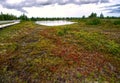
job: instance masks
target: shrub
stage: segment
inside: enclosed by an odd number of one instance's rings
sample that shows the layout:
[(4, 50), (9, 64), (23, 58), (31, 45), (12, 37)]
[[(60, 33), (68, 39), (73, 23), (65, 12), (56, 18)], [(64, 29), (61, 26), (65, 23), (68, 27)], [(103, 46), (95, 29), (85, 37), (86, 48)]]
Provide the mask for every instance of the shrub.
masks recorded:
[(70, 29), (71, 28), (64, 27), (66, 28), (63, 28), (57, 31), (57, 35), (62, 36), (66, 34), (67, 34)]
[[(105, 46), (106, 47), (108, 52), (114, 55), (117, 54), (115, 55), (119, 54), (118, 55), (120, 54), (120, 48), (119, 44), (118, 44), (113, 41), (110, 41), (108, 42), (107, 43)], [(120, 57), (120, 56), (119, 56), (119, 57)]]
[(96, 18), (91, 18), (93, 19), (88, 20), (86, 24), (89, 25), (96, 25), (101, 24), (101, 23), (100, 19)]
[(80, 41), (78, 41), (78, 44), (84, 46), (84, 48), (88, 50), (95, 51), (95, 50), (98, 51), (109, 53), (113, 55), (115, 55), (118, 57), (120, 57), (120, 56), (118, 56), (120, 54), (120, 50), (118, 49), (120, 49), (120, 45), (114, 41), (112, 39), (112, 41), (104, 37), (105, 36), (99, 33), (95, 33), (94, 31), (94, 33), (82, 31), (81, 31), (77, 33), (75, 33), (77, 37)]
[(117, 20), (112, 23), (115, 25), (120, 25), (120, 20)]

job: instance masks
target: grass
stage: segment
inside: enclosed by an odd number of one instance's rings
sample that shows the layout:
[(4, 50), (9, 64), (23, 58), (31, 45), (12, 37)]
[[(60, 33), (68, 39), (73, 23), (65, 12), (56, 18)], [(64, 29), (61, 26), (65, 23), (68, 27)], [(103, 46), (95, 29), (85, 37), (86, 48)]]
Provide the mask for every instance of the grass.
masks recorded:
[(79, 83), (83, 82), (84, 83), (95, 82), (104, 83), (108, 82), (109, 83), (119, 83), (120, 65), (120, 33), (119, 35), (120, 29), (120, 25), (115, 25), (113, 20), (112, 19), (110, 24), (106, 21), (110, 21), (111, 20), (103, 19), (105, 20), (99, 19), (100, 23), (101, 24), (92, 24), (88, 25), (85, 23), (90, 21), (90, 19), (84, 19), (82, 20), (77, 21), (78, 23), (70, 25), (60, 26), (50, 27), (38, 25), (34, 24), (34, 22), (22, 22), (19, 24), (9, 27), (0, 30), (0, 83), (29, 83), (27, 82), (34, 83), (41, 83), (39, 82), (46, 83)]

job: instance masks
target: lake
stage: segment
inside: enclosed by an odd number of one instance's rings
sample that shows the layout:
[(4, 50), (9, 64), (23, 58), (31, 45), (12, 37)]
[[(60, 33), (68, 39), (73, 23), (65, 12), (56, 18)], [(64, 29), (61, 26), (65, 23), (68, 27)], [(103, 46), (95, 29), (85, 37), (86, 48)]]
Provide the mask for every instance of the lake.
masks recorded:
[(57, 21), (36, 21), (36, 24), (48, 26), (56, 26), (67, 25), (76, 23), (77, 22), (73, 22), (64, 20), (61, 20)]

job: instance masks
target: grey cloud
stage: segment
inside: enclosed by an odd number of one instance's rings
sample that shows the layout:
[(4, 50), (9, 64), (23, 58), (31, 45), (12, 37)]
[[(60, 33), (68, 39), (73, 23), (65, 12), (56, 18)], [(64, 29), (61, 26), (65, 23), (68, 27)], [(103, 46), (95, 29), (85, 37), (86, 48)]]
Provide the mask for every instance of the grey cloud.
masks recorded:
[(106, 3), (110, 1), (108, 0), (101, 0), (102, 3)]
[(114, 7), (120, 7), (120, 3), (118, 4), (108, 6), (104, 6), (107, 8)]
[(106, 9), (104, 10), (109, 10), (108, 14), (109, 13), (120, 13), (120, 4), (117, 4), (108, 6), (103, 7)]
[(108, 13), (120, 13), (120, 7), (116, 7), (118, 8), (110, 9), (110, 12)]
[(120, 7), (118, 8), (117, 8), (113, 10), (112, 10), (108, 13), (120, 13)]
[(102, 3), (105, 3), (110, 1), (108, 0), (48, 0), (46, 1), (42, 0), (36, 1), (38, 0), (23, 0), (25, 1), (18, 3), (20, 4), (12, 4), (5, 2), (8, 0), (0, 0), (0, 4), (4, 7), (10, 9), (15, 9), (22, 12), (27, 13), (23, 8), (26, 7), (32, 7), (33, 6), (38, 7), (43, 6), (56, 4), (63, 5), (71, 3), (79, 5), (93, 3), (100, 3), (98, 2)]

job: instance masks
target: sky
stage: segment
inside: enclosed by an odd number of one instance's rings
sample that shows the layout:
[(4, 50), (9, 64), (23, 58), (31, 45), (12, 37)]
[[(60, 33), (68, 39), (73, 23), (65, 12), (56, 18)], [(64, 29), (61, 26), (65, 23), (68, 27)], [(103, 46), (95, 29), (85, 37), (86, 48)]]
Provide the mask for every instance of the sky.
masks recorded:
[(84, 15), (87, 17), (88, 16), (93, 12), (98, 14), (96, 15), (100, 15), (102, 12), (104, 15), (105, 16), (120, 16), (120, 0), (0, 0), (0, 12), (5, 13), (14, 14), (12, 15), (21, 16), (19, 15), (24, 14), (28, 16), (29, 17), (82, 17)]

